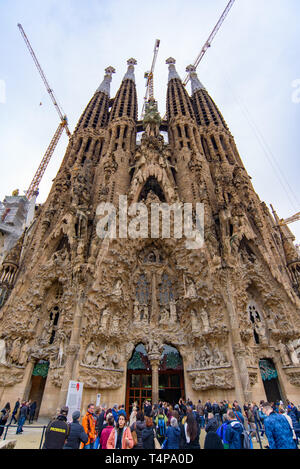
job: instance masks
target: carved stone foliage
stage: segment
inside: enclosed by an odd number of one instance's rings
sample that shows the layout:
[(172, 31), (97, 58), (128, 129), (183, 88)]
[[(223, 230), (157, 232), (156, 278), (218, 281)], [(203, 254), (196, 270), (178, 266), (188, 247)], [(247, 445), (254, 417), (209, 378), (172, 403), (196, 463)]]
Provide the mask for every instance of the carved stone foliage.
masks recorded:
[(198, 348), (194, 351), (194, 363), (193, 367), (199, 369), (206, 369), (219, 367), (225, 366), (229, 366), (232, 364), (228, 360), (225, 353), (223, 344), (219, 344), (216, 342), (212, 343), (204, 343)]
[(96, 341), (98, 340), (92, 339), (87, 345), (82, 355), (81, 364), (91, 368), (104, 369), (109, 369), (114, 370), (119, 368), (120, 362), (120, 356), (117, 345), (105, 344)]
[(229, 390), (234, 388), (234, 378), (232, 369), (217, 369), (209, 371), (188, 371), (189, 378), (193, 381), (192, 388), (196, 391), (202, 391), (216, 388), (217, 389), (222, 389)]
[(123, 385), (124, 377), (123, 378), (124, 372), (121, 370), (115, 371), (111, 370), (107, 370), (95, 368), (92, 370), (88, 367), (81, 365), (79, 372), (79, 381), (83, 382), (85, 388), (102, 389), (117, 389)]
[(300, 387), (300, 366), (292, 366), (288, 367), (284, 367), (284, 370), (288, 378), (290, 383), (293, 385)]
[(12, 386), (22, 381), (24, 374), (24, 369), (18, 367), (0, 364), (0, 385), (1, 387)]

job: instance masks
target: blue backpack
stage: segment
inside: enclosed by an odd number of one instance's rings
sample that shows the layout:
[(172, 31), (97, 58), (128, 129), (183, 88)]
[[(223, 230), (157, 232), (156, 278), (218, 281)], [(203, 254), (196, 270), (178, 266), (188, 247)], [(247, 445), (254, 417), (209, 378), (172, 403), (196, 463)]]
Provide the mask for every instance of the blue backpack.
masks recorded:
[(163, 437), (165, 436), (166, 431), (166, 427), (164, 417), (160, 417), (160, 416), (158, 417), (157, 432), (158, 436)]

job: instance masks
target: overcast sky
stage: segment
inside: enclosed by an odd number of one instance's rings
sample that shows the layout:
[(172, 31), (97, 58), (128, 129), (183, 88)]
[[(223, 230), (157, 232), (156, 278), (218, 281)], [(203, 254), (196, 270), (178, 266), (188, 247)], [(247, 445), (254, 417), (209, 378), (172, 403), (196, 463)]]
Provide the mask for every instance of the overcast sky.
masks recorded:
[[(161, 115), (165, 113), (168, 68), (164, 61), (170, 56), (175, 57), (178, 74), (184, 79), (186, 66), (193, 63), (228, 2), (223, 0), (0, 0), (0, 196), (1, 201), (17, 187), (22, 195), (27, 189), (59, 123), (59, 119), (17, 26), (21, 22), (48, 80), (59, 102), (69, 119), (69, 129), (73, 131), (81, 113), (102, 80), (105, 68), (110, 65), (116, 67), (111, 89), (112, 96), (116, 93), (127, 67), (126, 60), (132, 56), (137, 60), (136, 79), (140, 115), (145, 89), (144, 72), (150, 68), (155, 38), (161, 40), (154, 81), (155, 93)], [(299, 150), (300, 146), (299, 118), (300, 114), (300, 45), (299, 36), (300, 0), (236, 0), (230, 12), (197, 70), (199, 77), (222, 112), (236, 141), (242, 159), (260, 199), (274, 206), (281, 218), (289, 217), (300, 210)], [(44, 203), (63, 157), (67, 144), (67, 136), (63, 134), (41, 183), (38, 202)], [(300, 243), (300, 221), (289, 225), (296, 236), (296, 241)]]

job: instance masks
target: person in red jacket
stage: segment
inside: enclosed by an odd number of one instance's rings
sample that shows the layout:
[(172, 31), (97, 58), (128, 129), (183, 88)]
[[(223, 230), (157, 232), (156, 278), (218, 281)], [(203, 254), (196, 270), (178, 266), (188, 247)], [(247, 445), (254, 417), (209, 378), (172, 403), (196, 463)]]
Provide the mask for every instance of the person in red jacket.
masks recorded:
[(107, 449), (107, 441), (111, 432), (114, 428), (114, 425), (115, 421), (113, 415), (111, 414), (107, 419), (107, 426), (104, 427), (101, 432), (100, 439), (100, 448), (103, 449)]

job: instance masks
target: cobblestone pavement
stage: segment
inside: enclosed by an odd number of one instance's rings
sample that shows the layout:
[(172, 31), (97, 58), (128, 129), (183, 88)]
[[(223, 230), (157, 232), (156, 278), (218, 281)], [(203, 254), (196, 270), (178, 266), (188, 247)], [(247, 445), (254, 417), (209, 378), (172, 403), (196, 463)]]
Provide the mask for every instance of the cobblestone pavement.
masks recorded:
[[(32, 424), (27, 423), (23, 427), (23, 433), (16, 435), (16, 426), (10, 426), (6, 436), (6, 440), (17, 440), (16, 444), (15, 449), (23, 449), (38, 450), (39, 448), (43, 431), (43, 426), (47, 426), (49, 420), (45, 418), (40, 418)], [(204, 446), (204, 442), (206, 433), (202, 428), (200, 436), (200, 445), (202, 449)], [(259, 444), (254, 438), (253, 443), (254, 449), (261, 449)], [(262, 443), (263, 449), (267, 444), (267, 440), (263, 438)]]

